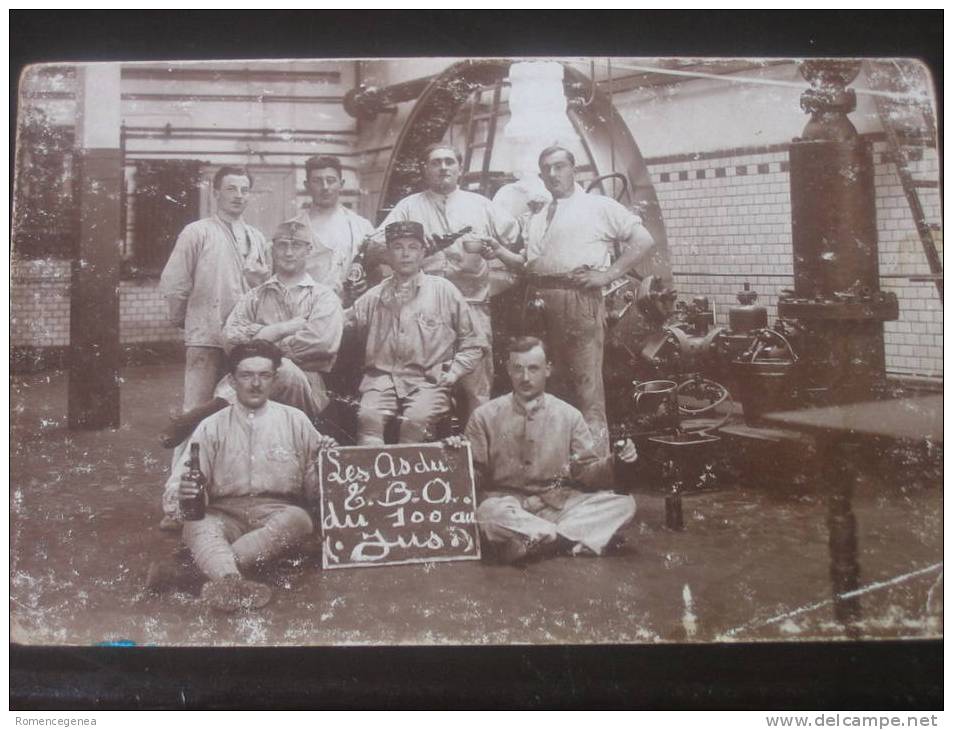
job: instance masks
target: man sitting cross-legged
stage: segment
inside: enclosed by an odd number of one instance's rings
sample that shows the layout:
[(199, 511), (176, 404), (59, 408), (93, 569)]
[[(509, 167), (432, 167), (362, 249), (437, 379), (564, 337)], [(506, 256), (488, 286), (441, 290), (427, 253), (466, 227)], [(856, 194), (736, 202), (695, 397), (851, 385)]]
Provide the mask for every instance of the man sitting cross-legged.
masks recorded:
[(508, 348), (508, 369), (514, 392), (497, 398), (475, 410), (467, 425), (464, 436), (470, 441), (477, 477), (478, 497), (482, 498), (476, 517), (485, 540), (495, 549), (500, 562), (515, 562), (563, 546), (574, 555), (601, 555), (618, 530), (631, 521), (635, 512), (634, 497), (596, 489), (609, 487), (613, 481), (613, 458), (631, 464), (638, 457), (632, 441), (626, 440), (616, 456), (597, 457), (593, 448), (593, 438), (580, 411), (544, 391), (551, 369), (542, 342), (533, 336), (513, 339)]
[[(271, 599), (269, 587), (243, 578), (242, 571), (264, 565), (311, 534), (314, 528), (305, 504), (316, 497), (318, 487), (315, 463), (319, 450), (335, 447), (336, 441), (319, 433), (301, 410), (269, 400), (281, 359), (281, 351), (272, 343), (260, 339), (234, 347), (228, 357), (229, 378), (236, 392), (237, 402), (202, 421), (190, 440), (199, 445), (200, 467), (207, 480), (207, 507), (204, 519), (184, 522), (182, 537), (201, 573), (209, 579), (202, 589), (202, 598), (214, 608), (225, 611), (261, 607)], [(198, 493), (198, 487), (187, 478), (189, 454), (186, 450), (167, 482), (165, 504), (178, 502), (180, 495), (190, 499)], [(152, 564), (147, 582), (152, 590), (159, 590), (173, 582), (176, 570), (168, 564)]]

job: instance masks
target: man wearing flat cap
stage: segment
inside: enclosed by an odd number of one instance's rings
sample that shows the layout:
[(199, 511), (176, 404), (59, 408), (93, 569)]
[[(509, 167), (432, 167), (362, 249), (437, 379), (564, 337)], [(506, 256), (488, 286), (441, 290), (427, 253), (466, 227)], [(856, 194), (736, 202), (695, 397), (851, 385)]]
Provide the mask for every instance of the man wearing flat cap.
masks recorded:
[(426, 250), (423, 226), (414, 220), (390, 223), (385, 230), (388, 258), (393, 274), (359, 298), (347, 313), (347, 323), (366, 337), (364, 376), (360, 386), (361, 400), (358, 418), (358, 445), (383, 445), (385, 423), (392, 418), (399, 418), (399, 443), (425, 442), (434, 438), (433, 428), (437, 420), (449, 411), (451, 389), (458, 380), (478, 367), (488, 348), (486, 336), (475, 327), (467, 301), (455, 286), (443, 278), (423, 273), (421, 269)]

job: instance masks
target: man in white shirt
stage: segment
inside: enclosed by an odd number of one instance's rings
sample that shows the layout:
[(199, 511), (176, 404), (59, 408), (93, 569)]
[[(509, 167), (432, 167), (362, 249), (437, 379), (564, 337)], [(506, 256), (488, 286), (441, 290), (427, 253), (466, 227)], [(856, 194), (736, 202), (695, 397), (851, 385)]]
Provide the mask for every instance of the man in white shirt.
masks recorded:
[(167, 301), (171, 324), (185, 329), (186, 365), (183, 411), (187, 411), (210, 400), (216, 384), (224, 373), (224, 337), (222, 329), (234, 306), (243, 294), (264, 281), (271, 275), (270, 249), (262, 232), (244, 222), (242, 216), (248, 204), (253, 181), (245, 168), (225, 166), (218, 170), (213, 179), (214, 216), (188, 224), (180, 234), (160, 278), (160, 289)]
[(307, 272), (315, 282), (328, 286), (340, 296), (345, 296), (345, 283), (350, 265), (359, 252), (365, 238), (374, 231), (373, 225), (366, 219), (340, 204), (340, 197), (343, 187), (343, 176), (341, 163), (336, 157), (324, 155), (309, 158), (305, 163), (306, 180), (305, 184), (312, 201), (310, 208), (303, 210), (293, 221), (304, 225), (311, 242), (311, 248), (306, 267)]
[[(314, 528), (307, 507), (318, 498), (318, 482), (315, 463), (320, 450), (336, 447), (336, 441), (317, 432), (301, 410), (269, 400), (283, 354), (276, 345), (265, 340), (255, 340), (234, 347), (228, 355), (229, 378), (238, 396), (235, 403), (202, 421), (190, 441), (199, 445), (199, 465), (206, 480), (207, 505), (203, 519), (184, 522), (182, 537), (198, 568), (207, 580), (202, 589), (202, 598), (214, 609), (225, 611), (262, 607), (271, 599), (270, 587), (244, 578), (244, 571), (264, 566), (311, 534)], [(196, 498), (200, 488), (188, 478), (189, 454), (184, 452), (167, 482), (165, 504), (177, 504), (180, 497)], [(173, 587), (180, 574), (172, 564), (153, 563), (147, 579), (148, 587), (155, 591)]]
[(542, 342), (533, 336), (511, 340), (508, 355), (508, 371), (514, 391), (490, 401), (476, 410), (467, 425), (465, 435), (471, 446), (480, 503), (476, 514), (481, 532), (502, 562), (517, 562), (563, 544), (572, 555), (601, 555), (620, 528), (632, 521), (635, 511), (634, 497), (608, 491), (613, 486), (615, 460), (633, 464), (638, 455), (630, 439), (620, 444), (616, 456), (599, 457), (595, 452), (592, 436), (579, 410), (544, 391), (552, 370)]
[[(543, 300), (548, 353), (555, 364), (555, 389), (582, 412), (595, 440), (597, 454), (608, 455), (608, 437), (602, 372), (606, 314), (602, 288), (632, 270), (652, 249), (655, 243), (638, 216), (607, 196), (586, 194), (575, 180), (575, 161), (572, 152), (558, 145), (543, 150), (539, 157), (540, 175), (554, 200), (530, 219), (526, 233), (525, 263), (529, 286)], [(613, 247), (619, 254), (612, 260)]]

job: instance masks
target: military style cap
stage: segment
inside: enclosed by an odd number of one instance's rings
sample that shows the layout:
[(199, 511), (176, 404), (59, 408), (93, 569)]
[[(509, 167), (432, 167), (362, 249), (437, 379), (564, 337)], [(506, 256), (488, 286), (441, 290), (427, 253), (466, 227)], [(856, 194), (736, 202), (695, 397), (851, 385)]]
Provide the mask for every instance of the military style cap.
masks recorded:
[(410, 237), (418, 239), (421, 243), (425, 243), (424, 230), (421, 223), (414, 221), (400, 221), (389, 224), (385, 229), (385, 236), (387, 243), (402, 237)]
[(310, 244), (311, 240), (310, 232), (307, 226), (299, 221), (291, 220), (282, 223), (278, 226), (273, 237), (273, 241), (284, 240), (299, 241)]

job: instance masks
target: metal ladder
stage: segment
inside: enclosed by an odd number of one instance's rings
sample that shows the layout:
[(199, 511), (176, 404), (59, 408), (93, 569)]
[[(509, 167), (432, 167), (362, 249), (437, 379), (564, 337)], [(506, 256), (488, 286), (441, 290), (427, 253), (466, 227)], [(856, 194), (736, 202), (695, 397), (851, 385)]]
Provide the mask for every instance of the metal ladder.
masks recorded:
[[(891, 158), (895, 165), (900, 182), (909, 207), (932, 275), (923, 278), (934, 281), (941, 303), (943, 299), (943, 281), (942, 264), (933, 234), (941, 228), (927, 221), (919, 194), (920, 189), (939, 189), (939, 181), (914, 178), (909, 164), (924, 146), (935, 148), (937, 144), (936, 126), (933, 109), (927, 100), (902, 100), (876, 95), (874, 99), (877, 111), (885, 136)], [(923, 89), (928, 87), (919, 66), (892, 61), (865, 61), (868, 81), (874, 90), (901, 93), (908, 93), (915, 88)]]
[[(470, 112), (466, 130), (464, 163), (462, 167), (469, 180), (473, 180), (469, 173), (474, 151), (478, 149), (484, 149), (481, 168), (478, 179), (478, 186), (476, 192), (489, 197), (490, 185), (490, 166), (499, 118), (503, 112), (501, 108), (502, 83), (491, 86), (485, 86), (476, 91), (470, 107)], [(483, 141), (477, 141), (480, 124), (486, 124), (486, 133)], [(484, 102), (485, 94), (493, 94), (489, 106)], [(488, 106), (490, 111), (483, 111)]]

